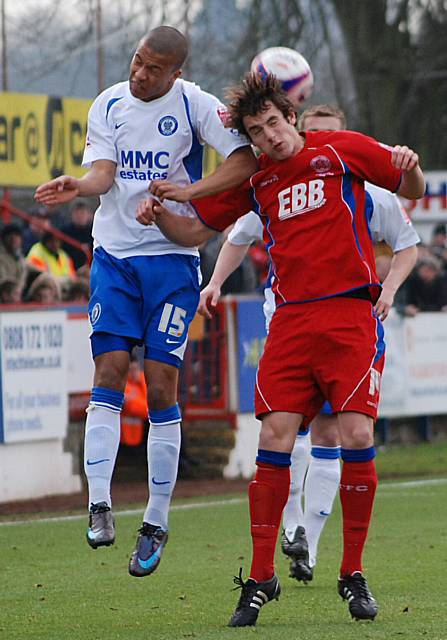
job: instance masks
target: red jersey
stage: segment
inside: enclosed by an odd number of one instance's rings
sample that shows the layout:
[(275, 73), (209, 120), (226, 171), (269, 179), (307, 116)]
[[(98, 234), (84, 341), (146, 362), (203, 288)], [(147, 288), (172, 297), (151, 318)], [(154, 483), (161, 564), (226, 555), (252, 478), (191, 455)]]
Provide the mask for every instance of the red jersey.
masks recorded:
[(369, 287), (373, 302), (380, 295), (380, 284), (376, 274), (373, 247), (365, 214), (365, 180), (394, 192), (400, 184), (401, 172), (391, 165), (391, 148), (357, 132), (342, 131), (338, 132), (306, 132), (304, 146), (298, 154), (283, 161), (276, 162), (264, 155), (259, 158), (260, 169), (242, 186), (215, 196), (193, 201), (199, 217), (207, 226), (220, 231), (252, 209), (259, 214), (264, 225), (264, 240), (271, 259), (275, 280), (273, 288), (277, 306), (286, 303), (301, 303), (347, 293), (363, 287)]

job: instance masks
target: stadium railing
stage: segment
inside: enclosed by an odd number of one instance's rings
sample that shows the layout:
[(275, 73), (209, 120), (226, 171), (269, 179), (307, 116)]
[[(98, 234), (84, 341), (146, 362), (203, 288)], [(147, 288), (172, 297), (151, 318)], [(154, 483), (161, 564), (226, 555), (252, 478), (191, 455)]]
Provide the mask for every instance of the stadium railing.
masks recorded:
[(10, 204), (10, 203), (7, 199), (3, 198), (0, 203), (1, 216), (4, 223), (6, 224), (10, 222), (13, 215), (23, 220), (29, 224), (31, 223), (42, 230), (50, 231), (54, 236), (85, 254), (88, 264), (90, 264), (92, 259), (92, 253), (83, 245), (68, 235), (64, 233), (47, 221), (43, 222), (37, 217), (30, 214)]

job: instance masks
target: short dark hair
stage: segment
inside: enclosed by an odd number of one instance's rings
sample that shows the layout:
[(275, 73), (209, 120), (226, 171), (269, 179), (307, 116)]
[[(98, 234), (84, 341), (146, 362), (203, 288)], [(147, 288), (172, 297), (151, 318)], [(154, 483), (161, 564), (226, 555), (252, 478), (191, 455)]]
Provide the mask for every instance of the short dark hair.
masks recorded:
[(45, 230), (41, 238), (41, 242), (42, 244), (46, 244), (50, 241), (54, 239), (58, 239), (61, 243), (60, 237), (56, 235), (50, 230)]
[(447, 228), (445, 223), (438, 223), (434, 228), (432, 234), (432, 235), (436, 235), (440, 234), (443, 235), (447, 235)]
[(327, 104), (320, 104), (311, 106), (304, 110), (301, 114), (298, 121), (298, 129), (303, 130), (305, 118), (316, 116), (317, 117), (334, 117), (340, 120), (341, 128), (346, 129), (347, 124), (346, 117), (343, 111), (339, 108), (333, 105)]
[(22, 237), (22, 228), (17, 224), (13, 223), (5, 225), (1, 230), (0, 235), (0, 236), (3, 241), (6, 238), (11, 235), (18, 235)]
[(18, 281), (11, 278), (5, 278), (0, 281), (0, 297), (4, 294), (10, 294), (16, 289), (20, 286)]
[(73, 300), (78, 297), (83, 296), (88, 300), (90, 293), (90, 289), (89, 284), (85, 281), (80, 280), (76, 280), (69, 283), (67, 288), (63, 297), (64, 301), (69, 301)]
[(188, 44), (184, 35), (174, 27), (163, 25), (153, 29), (146, 34), (142, 40), (143, 45), (159, 54), (172, 57), (175, 62), (176, 69), (179, 69), (184, 63), (188, 55)]
[(280, 110), (286, 119), (291, 112), (295, 111), (292, 103), (287, 96), (280, 83), (275, 76), (270, 74), (263, 78), (255, 73), (247, 73), (240, 84), (229, 89), (227, 93), (227, 97), (229, 101), (228, 109), (233, 127), (243, 134), (248, 135), (243, 122), (244, 116), (254, 116), (266, 110), (266, 103), (270, 102)]
[(89, 204), (86, 200), (76, 200), (73, 205), (72, 204), (71, 211), (73, 211), (83, 209), (87, 209), (91, 210), (91, 208)]

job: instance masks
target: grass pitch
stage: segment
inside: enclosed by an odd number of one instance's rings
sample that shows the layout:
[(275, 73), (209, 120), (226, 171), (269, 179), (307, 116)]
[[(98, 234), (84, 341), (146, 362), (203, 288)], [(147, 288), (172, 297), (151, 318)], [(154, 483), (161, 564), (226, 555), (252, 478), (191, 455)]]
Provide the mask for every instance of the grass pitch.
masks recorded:
[(239, 495), (176, 503), (170, 517), (171, 536), (161, 566), (152, 576), (136, 579), (127, 575), (127, 564), (142, 512), (117, 513), (117, 541), (114, 547), (91, 550), (85, 541), (86, 517), (0, 525), (1, 616), (0, 621), (0, 638), (7, 640), (116, 640), (178, 640), (189, 639), (212, 640), (256, 638), (263, 640), (348, 640), (352, 639), (391, 640), (447, 640), (447, 517), (446, 513), (447, 479), (432, 480), (383, 483), (378, 491), (374, 519), (365, 557), (367, 577), (381, 608), (374, 623), (351, 621), (346, 605), (336, 593), (336, 577), (341, 554), (340, 513), (338, 505), (323, 534), (314, 582), (306, 586), (288, 578), (288, 563), (278, 549), (277, 566), (283, 591), (279, 602), (271, 602), (262, 609), (256, 628), (228, 629), (226, 624), (238, 598), (239, 591), (232, 592), (232, 578), (243, 565), (245, 575), (250, 567), (250, 547), (247, 497)]

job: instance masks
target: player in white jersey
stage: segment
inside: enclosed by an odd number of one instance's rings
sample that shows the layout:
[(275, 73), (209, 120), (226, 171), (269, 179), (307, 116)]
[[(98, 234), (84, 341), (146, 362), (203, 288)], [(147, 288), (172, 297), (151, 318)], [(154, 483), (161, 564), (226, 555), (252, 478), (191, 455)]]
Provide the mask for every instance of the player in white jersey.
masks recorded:
[[(330, 405), (326, 403), (321, 414), (312, 422), (311, 429), (299, 430), (292, 454), (290, 495), (283, 513), (284, 532), (282, 538), (282, 550), (291, 559), (290, 576), (308, 583), (313, 577), (313, 569), (316, 563), (318, 542), (327, 519), (331, 512), (333, 503), (340, 481), (340, 441), (336, 416), (332, 415)], [(386, 318), (393, 303), (395, 293), (411, 271), (417, 259), (416, 246), (420, 239), (396, 196), (380, 187), (366, 183), (366, 212), (372, 237), (375, 242), (384, 241), (394, 251), (390, 270), (382, 285), (382, 293), (374, 308), (382, 320)], [(259, 216), (253, 211), (237, 220), (220, 251), (211, 280), (201, 293), (198, 311), (206, 317), (211, 317), (213, 309), (219, 300), (221, 287), (227, 278), (240, 264), (252, 243), (263, 239), (263, 226)], [(319, 105), (305, 110), (299, 120), (300, 130), (344, 130), (346, 123), (343, 112), (329, 105)], [(271, 287), (272, 282), (270, 273), (265, 293), (264, 311), (267, 331), (276, 306)], [(301, 504), (304, 493), (304, 510)]]
[[(91, 343), (95, 366), (94, 384), (86, 422), (84, 468), (88, 480), (90, 513), (87, 540), (92, 548), (113, 544), (116, 536), (111, 508), (110, 486), (120, 438), (120, 418), (131, 350), (137, 344), (144, 345), (144, 367), (147, 384), (150, 428), (148, 443), (149, 498), (135, 548), (129, 563), (129, 572), (136, 577), (148, 575), (156, 569), (167, 540), (169, 504), (176, 480), (180, 445), (180, 414), (177, 398), (178, 371), (186, 346), (188, 326), (195, 313), (199, 298), (200, 273), (197, 249), (181, 247), (167, 240), (156, 227), (144, 227), (135, 220), (136, 204), (146, 196), (152, 179), (170, 179), (186, 191), (183, 203), (169, 203), (176, 212), (185, 216), (195, 215), (188, 200), (240, 184), (257, 166), (250, 144), (235, 132), (224, 128), (220, 116), (223, 106), (218, 99), (179, 77), (188, 52), (186, 38), (174, 28), (162, 26), (149, 32), (139, 43), (130, 66), (129, 80), (112, 86), (97, 97), (89, 112), (87, 138), (83, 162), (90, 170), (80, 179), (64, 175), (39, 187), (34, 197), (47, 206), (62, 204), (78, 196), (100, 196), (100, 205), (95, 215), (93, 233), (95, 247), (91, 275), (91, 296), (89, 314), (92, 327)], [(227, 159), (215, 173), (202, 180), (202, 159), (205, 142), (211, 145)]]

